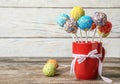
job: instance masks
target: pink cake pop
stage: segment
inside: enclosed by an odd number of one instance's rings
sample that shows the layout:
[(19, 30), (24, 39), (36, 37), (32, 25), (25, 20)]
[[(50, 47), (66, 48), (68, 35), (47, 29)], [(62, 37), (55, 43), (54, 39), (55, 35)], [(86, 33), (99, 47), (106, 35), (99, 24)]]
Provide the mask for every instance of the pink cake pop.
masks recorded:
[[(77, 22), (75, 20), (71, 19), (72, 20), (67, 20), (65, 24), (64, 23), (65, 31), (68, 33), (70, 33), (75, 35), (77, 39), (78, 42), (79, 40), (77, 35), (76, 35), (78, 28)], [(73, 36), (72, 35), (72, 37), (73, 37)]]
[(105, 24), (107, 21), (107, 15), (105, 13), (99, 12), (95, 12), (94, 17), (93, 15), (93, 20), (94, 22), (97, 26), (101, 26)]

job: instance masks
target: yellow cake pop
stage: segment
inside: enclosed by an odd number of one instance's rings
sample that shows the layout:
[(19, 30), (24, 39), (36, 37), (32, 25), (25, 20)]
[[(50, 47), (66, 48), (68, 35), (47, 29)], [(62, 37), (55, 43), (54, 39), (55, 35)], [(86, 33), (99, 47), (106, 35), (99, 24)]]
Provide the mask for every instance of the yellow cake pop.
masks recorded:
[(85, 15), (84, 9), (82, 7), (78, 6), (74, 6), (71, 11), (70, 13), (70, 17), (75, 20), (77, 21), (81, 16)]

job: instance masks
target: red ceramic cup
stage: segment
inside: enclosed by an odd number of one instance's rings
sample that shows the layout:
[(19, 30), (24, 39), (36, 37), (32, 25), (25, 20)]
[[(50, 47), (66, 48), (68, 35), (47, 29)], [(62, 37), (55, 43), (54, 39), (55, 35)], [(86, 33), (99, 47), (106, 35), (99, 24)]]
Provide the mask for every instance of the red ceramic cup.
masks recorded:
[[(98, 65), (99, 63), (97, 58), (86, 58), (86, 60), (79, 64), (77, 61), (79, 59), (76, 60), (74, 70), (75, 71), (75, 75), (77, 79), (86, 80), (96, 79), (98, 76)], [(95, 49), (97, 49), (98, 53), (98, 54), (102, 54), (102, 58), (100, 58), (102, 62), (103, 61), (105, 53), (105, 51), (103, 47), (102, 48), (102, 43), (100, 42), (91, 42), (89, 41), (88, 43), (82, 42), (83, 43), (73, 42), (72, 45), (72, 53), (77, 54), (82, 54), (86, 55), (91, 51)]]

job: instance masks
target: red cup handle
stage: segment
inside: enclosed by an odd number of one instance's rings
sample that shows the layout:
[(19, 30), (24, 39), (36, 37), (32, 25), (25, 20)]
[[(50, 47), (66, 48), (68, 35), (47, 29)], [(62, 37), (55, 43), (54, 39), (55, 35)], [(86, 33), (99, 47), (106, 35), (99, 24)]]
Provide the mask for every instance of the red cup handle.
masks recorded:
[(102, 47), (102, 54), (101, 61), (103, 62), (105, 55), (105, 49), (106, 48)]

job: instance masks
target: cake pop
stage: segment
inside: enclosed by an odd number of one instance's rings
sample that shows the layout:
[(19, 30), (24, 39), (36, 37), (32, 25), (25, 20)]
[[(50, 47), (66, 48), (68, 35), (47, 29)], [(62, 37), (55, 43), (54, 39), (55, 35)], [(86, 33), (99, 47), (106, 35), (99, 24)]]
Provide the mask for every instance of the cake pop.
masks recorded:
[(50, 63), (54, 64), (57, 69), (59, 65), (58, 64), (56, 60), (54, 59), (50, 59), (46, 62), (49, 63)]
[(64, 27), (64, 25), (66, 22), (66, 21), (70, 19), (68, 15), (63, 13), (64, 14), (60, 14), (57, 18), (57, 24), (62, 27)]
[(108, 21), (104, 24), (106, 25), (100, 26), (99, 25), (98, 30), (103, 33), (109, 33), (111, 31), (112, 27), (112, 26), (111, 22)]
[(56, 69), (54, 65), (55, 64), (50, 63), (46, 63), (48, 64), (45, 64), (42, 71), (44, 75), (50, 77), (55, 75)]
[(77, 21), (81, 16), (85, 15), (85, 12), (83, 8), (79, 6), (74, 6), (71, 11), (70, 13), (70, 17), (75, 20)]
[(90, 29), (93, 22), (92, 18), (89, 16), (83, 16), (77, 21), (78, 23), (79, 28), (85, 31), (88, 31)]
[(105, 24), (107, 21), (107, 15), (105, 13), (99, 12), (95, 12), (94, 17), (93, 15), (93, 20), (97, 26), (101, 26)]
[(78, 29), (78, 26), (76, 21), (74, 20), (67, 20), (64, 26), (65, 27), (65, 31), (68, 33), (76, 33)]

